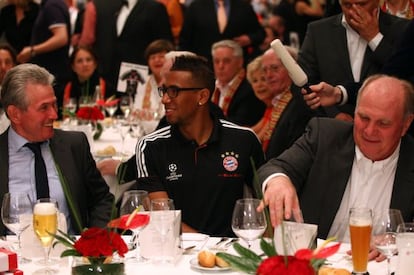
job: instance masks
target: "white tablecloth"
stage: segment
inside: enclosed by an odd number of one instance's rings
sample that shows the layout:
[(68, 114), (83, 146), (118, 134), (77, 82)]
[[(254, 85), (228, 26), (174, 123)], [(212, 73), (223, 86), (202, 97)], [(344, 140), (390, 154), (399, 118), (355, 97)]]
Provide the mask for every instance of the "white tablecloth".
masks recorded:
[[(154, 275), (159, 275), (166, 274), (170, 275), (195, 274), (210, 274), (214, 273), (231, 274), (239, 274), (241, 273), (230, 270), (229, 271), (213, 272), (204, 271), (191, 267), (190, 261), (197, 257), (198, 250), (194, 250), (188, 254), (186, 253), (177, 257), (177, 260), (175, 264), (165, 265), (155, 265), (148, 261), (147, 263), (141, 264), (125, 263), (125, 270), (127, 275), (139, 274)], [(349, 256), (346, 255), (346, 252), (349, 248), (349, 244), (342, 244), (339, 252), (328, 259), (332, 266), (340, 268), (345, 268), (352, 272), (352, 264)], [(386, 275), (386, 261), (380, 263), (374, 262), (369, 262), (368, 269), (370, 275)], [(56, 269), (58, 269), (58, 274), (70, 274), (71, 270), (71, 258), (63, 258), (59, 260), (59, 264), (52, 266)], [(36, 270), (42, 267), (34, 262), (40, 259), (40, 257), (34, 257), (32, 263), (20, 265), (20, 269), (24, 271), (24, 274), (31, 274)], [(207, 249), (215, 244), (220, 238), (209, 238), (201, 248), (202, 249)], [(261, 253), (259, 249), (259, 240), (253, 244), (253, 248), (256, 252)], [(234, 249), (230, 248), (226, 251), (234, 254)], [(240, 244), (245, 245), (242, 240)], [(133, 253), (136, 251), (132, 251), (128, 253)]]

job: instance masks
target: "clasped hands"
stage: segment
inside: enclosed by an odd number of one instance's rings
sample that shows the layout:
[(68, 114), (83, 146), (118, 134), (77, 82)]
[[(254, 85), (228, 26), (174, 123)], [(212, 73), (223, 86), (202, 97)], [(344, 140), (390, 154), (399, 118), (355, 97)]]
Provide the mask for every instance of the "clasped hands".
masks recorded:
[[(271, 223), (273, 227), (281, 224), (284, 219), (288, 220), (292, 218), (298, 221), (302, 219), (298, 197), (296, 191), (296, 189), (288, 177), (284, 175), (279, 175), (268, 180), (262, 201), (258, 208), (258, 211), (263, 211), (266, 206), (268, 206), (270, 215)], [(371, 246), (368, 259), (380, 262), (386, 259), (386, 256), (382, 254), (372, 245)], [(346, 252), (351, 256), (351, 250)]]

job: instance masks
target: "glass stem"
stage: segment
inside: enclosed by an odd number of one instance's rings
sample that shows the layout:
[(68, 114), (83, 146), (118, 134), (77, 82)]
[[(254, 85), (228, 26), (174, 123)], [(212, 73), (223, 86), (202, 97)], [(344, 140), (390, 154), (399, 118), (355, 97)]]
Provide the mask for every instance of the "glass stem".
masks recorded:
[(391, 269), (390, 271), (391, 261), (391, 257), (387, 256), (387, 275), (391, 275)]
[(51, 246), (46, 246), (48, 247), (44, 247), (44, 253), (45, 265), (48, 265), (49, 263), (49, 258), (50, 250)]
[(139, 231), (135, 231), (137, 232), (134, 232), (135, 236), (134, 243), (135, 249), (136, 247), (135, 253), (136, 259), (139, 260), (140, 258), (140, 254), (139, 239)]

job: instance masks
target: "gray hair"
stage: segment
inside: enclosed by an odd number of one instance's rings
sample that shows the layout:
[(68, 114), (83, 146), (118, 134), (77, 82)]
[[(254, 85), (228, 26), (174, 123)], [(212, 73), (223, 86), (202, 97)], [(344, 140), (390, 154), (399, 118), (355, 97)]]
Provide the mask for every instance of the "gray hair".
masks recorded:
[(240, 45), (236, 42), (232, 40), (222, 40), (213, 44), (211, 52), (212, 56), (214, 56), (215, 50), (218, 48), (225, 47), (233, 49), (233, 56), (238, 57), (243, 57), (243, 51)]
[(5, 111), (9, 105), (13, 105), (23, 110), (27, 110), (29, 104), (26, 93), (26, 88), (27, 84), (52, 85), (54, 80), (54, 76), (45, 69), (35, 64), (26, 63), (24, 64), (18, 65), (9, 70), (6, 74), (3, 81), (1, 91), (1, 102)]
[(409, 82), (392, 76), (390, 76), (383, 74), (376, 74), (368, 77), (363, 83), (361, 87), (358, 92), (356, 104), (357, 107), (359, 104), (360, 99), (366, 88), (369, 84), (379, 79), (386, 78), (397, 80), (399, 82), (404, 93), (404, 107), (403, 111), (404, 117), (408, 117), (410, 115), (414, 113), (414, 89), (413, 85)]

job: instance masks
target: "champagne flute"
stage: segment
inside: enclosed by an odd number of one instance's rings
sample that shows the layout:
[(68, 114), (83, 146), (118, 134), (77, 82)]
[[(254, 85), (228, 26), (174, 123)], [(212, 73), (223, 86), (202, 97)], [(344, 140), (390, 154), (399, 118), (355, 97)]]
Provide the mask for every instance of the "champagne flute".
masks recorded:
[[(57, 230), (58, 224), (58, 208), (56, 200), (49, 198), (42, 198), (37, 200), (34, 206), (33, 213), (33, 225), (34, 231), (41, 243), (44, 249), (44, 259), (39, 261), (40, 264), (48, 266), (56, 263), (56, 261), (51, 260), (49, 256), (53, 240)], [(57, 273), (58, 271), (49, 267), (47, 267), (37, 271), (35, 274), (48, 274)]]
[(372, 210), (368, 208), (350, 208), (349, 224), (350, 236), (353, 267), (353, 274), (367, 274), (368, 256), (370, 247), (373, 218)]
[(167, 240), (167, 236), (173, 228), (175, 219), (175, 211), (170, 211), (175, 209), (174, 204), (172, 199), (163, 198), (161, 199), (155, 199), (151, 200), (151, 204), (150, 208), (151, 212), (151, 223), (154, 227), (161, 237), (161, 251), (160, 264), (165, 264), (170, 262), (171, 256), (166, 255), (165, 250), (165, 244)]
[(31, 222), (32, 216), (32, 203), (27, 193), (6, 193), (3, 198), (2, 206), (1, 211), (1, 216), (3, 224), (11, 231), (17, 236), (18, 242), (18, 247), (16, 250), (17, 256), (18, 254), (19, 263), (28, 263), (32, 261), (21, 256), (21, 235), (24, 230), (28, 228)]
[(259, 199), (248, 198), (237, 200), (233, 211), (232, 222), (232, 229), (235, 234), (239, 237), (243, 239), (247, 244), (250, 249), (252, 242), (262, 236), (266, 229), (267, 224), (264, 212), (265, 211), (259, 212), (256, 210), (260, 203)]
[(399, 225), (403, 223), (403, 219), (400, 210), (396, 209), (388, 209), (377, 214), (375, 218), (374, 229), (374, 244), (379, 251), (387, 257), (387, 274), (391, 275), (390, 264), (391, 266), (391, 257), (397, 253), (396, 237), (398, 224)]
[[(138, 219), (138, 215), (144, 215), (148, 216), (148, 214), (141, 212), (149, 210), (149, 205), (150, 201), (148, 196), (148, 192), (143, 190), (129, 190), (131, 191), (126, 191), (123, 195), (120, 210), (120, 214), (123, 215), (134, 214)], [(134, 226), (133, 217), (131, 224), (128, 228), (133, 232), (132, 240), (136, 249), (135, 257), (132, 258), (132, 262), (137, 263), (142, 263), (148, 260), (140, 255), (139, 242), (139, 233), (145, 228), (147, 224), (142, 225)], [(135, 213), (139, 212), (141, 213)]]

